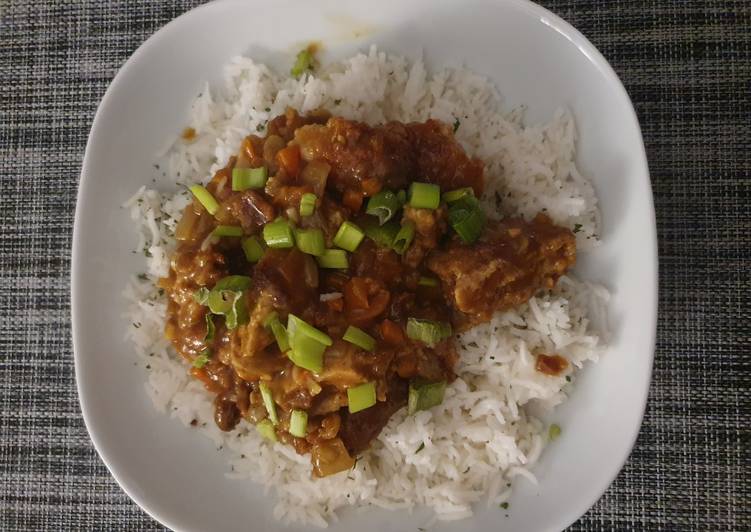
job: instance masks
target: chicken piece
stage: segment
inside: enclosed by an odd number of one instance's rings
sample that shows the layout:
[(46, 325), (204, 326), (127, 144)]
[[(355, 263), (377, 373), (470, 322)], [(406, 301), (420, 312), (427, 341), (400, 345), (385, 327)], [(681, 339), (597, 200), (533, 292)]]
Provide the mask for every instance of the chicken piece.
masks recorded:
[(326, 350), (326, 355), (324, 359), (324, 367), (317, 379), (320, 384), (330, 384), (340, 388), (345, 388), (358, 385), (368, 381), (367, 365), (359, 363), (357, 356), (357, 349), (353, 344), (340, 340), (335, 340), (333, 345)]
[(468, 158), (461, 146), (457, 143), (449, 126), (435, 120), (430, 120), (423, 124), (405, 124), (392, 122), (376, 127), (335, 117), (329, 119), (325, 125), (313, 124), (299, 128), (295, 133), (295, 142), (300, 146), (302, 158), (306, 161), (323, 160), (331, 166), (330, 183), (337, 190), (343, 193), (348, 190), (371, 196), (382, 188), (395, 189), (404, 188), (410, 180), (426, 181), (440, 185), (445, 190), (471, 186), (479, 196), (483, 188), (483, 165), (481, 161)]
[(415, 224), (415, 236), (413, 241), (410, 246), (406, 251), (403, 258), (404, 262), (415, 269), (426, 255), (433, 249), (438, 246), (439, 240), (446, 232), (448, 227), (447, 218), (447, 210), (445, 206), (442, 206), (437, 209), (427, 209), (415, 208), (405, 204), (402, 224), (404, 224), (404, 220), (408, 220)]
[(372, 128), (362, 123), (332, 117), (325, 125), (310, 125), (302, 127), (295, 132), (295, 141), (300, 145), (302, 158), (307, 161), (318, 159), (326, 161), (332, 168), (328, 182), (341, 193), (348, 189), (362, 192), (362, 182), (367, 179), (373, 179), (382, 186), (395, 189), (405, 187), (408, 178), (415, 168), (414, 157), (407, 128), (402, 124), (395, 124), (382, 127)]
[(575, 237), (569, 229), (554, 225), (548, 216), (540, 213), (530, 223), (518, 218), (505, 220), (487, 229), (481, 240), (471, 246), (455, 239), (443, 250), (435, 251), (427, 261), (428, 268), (440, 277), (446, 300), (457, 310), (466, 315), (467, 325), (488, 320), (494, 311), (502, 311), (527, 301), (539, 288), (552, 288), (558, 280), (575, 262)]
[(411, 123), (407, 125), (416, 155), (417, 170), (416, 174), (419, 178), (412, 179), (438, 184), (444, 192), (464, 187), (472, 187), (477, 197), (481, 196), (484, 186), (484, 164), (478, 159), (470, 159), (466, 154), (460, 144), (455, 140), (452, 129), (449, 125), (439, 121), (431, 119), (423, 123)]
[(222, 207), (217, 214), (217, 220), (222, 223), (234, 225), (239, 222), (245, 234), (252, 234), (256, 233), (267, 223), (276, 218), (276, 209), (259, 193), (252, 190), (246, 190), (232, 195), (222, 204)]

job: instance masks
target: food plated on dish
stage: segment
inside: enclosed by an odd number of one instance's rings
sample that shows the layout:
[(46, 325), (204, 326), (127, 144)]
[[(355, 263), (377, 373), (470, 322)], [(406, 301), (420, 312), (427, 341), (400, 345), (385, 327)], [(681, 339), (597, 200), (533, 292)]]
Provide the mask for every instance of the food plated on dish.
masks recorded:
[[(191, 426), (214, 433), (242, 455), (232, 467), (280, 491), (279, 517), (318, 524), (342, 504), (428, 504), (446, 520), (471, 515), (471, 504), (482, 495), (502, 505), (511, 494), (511, 478), (520, 474), (533, 478), (527, 467), (561, 427), (547, 427), (525, 411), (530, 401), (551, 407), (564, 399), (577, 366), (598, 356), (605, 344), (590, 315), (602, 324), (607, 291), (567, 274), (576, 261), (577, 236), (584, 247), (596, 246), (599, 215), (593, 188), (575, 169), (573, 118), (562, 109), (549, 124), (536, 129), (522, 127), (520, 115), (504, 115), (491, 84), (468, 70), (446, 70), (430, 76), (422, 64), (372, 50), (316, 69), (309, 49), (301, 51), (289, 77), (245, 57), (232, 60), (226, 88), (205, 88), (195, 102), (189, 125), (157, 166), (188, 188), (171, 193), (142, 189), (126, 204), (140, 225), (149, 270), (126, 292), (134, 304), (128, 316), (135, 345), (150, 357), (150, 392)], [(384, 95), (363, 105), (367, 86), (388, 85)], [(303, 496), (284, 485), (291, 480), (311, 483)], [(287, 473), (257, 475), (261, 463)], [(212, 416), (194, 404), (199, 400), (212, 405)], [(331, 489), (317, 489), (323, 476)], [(427, 495), (441, 484), (446, 492)]]
[[(132, 56), (111, 83), (94, 120), (81, 175), (73, 244), (72, 311), (76, 374), (83, 415), (96, 450), (127, 494), (171, 530), (303, 530), (314, 524), (337, 530), (551, 530), (564, 528), (596, 501), (621, 467), (637, 434), (648, 387), (655, 325), (655, 230), (646, 160), (634, 111), (619, 80), (596, 49), (571, 27), (542, 8), (516, 0), (467, 4), (452, 0), (368, 3), (309, 3), (216, 2), (192, 11), (161, 29)], [(335, 131), (347, 132), (340, 160), (333, 150), (303, 151)], [(252, 319), (260, 297), (271, 298), (271, 310), (260, 325)], [(303, 56), (293, 74), (298, 50), (317, 42), (317, 62)], [(358, 139), (384, 139), (382, 149), (358, 150)], [(285, 24), (255, 24), (249, 33), (248, 20), (283, 20)]]

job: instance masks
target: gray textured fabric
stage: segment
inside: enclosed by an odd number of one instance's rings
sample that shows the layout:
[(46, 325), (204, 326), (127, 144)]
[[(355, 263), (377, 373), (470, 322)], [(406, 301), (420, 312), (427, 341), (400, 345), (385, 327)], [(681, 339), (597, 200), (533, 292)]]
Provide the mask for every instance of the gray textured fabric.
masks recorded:
[[(751, 488), (749, 451), (751, 344), (750, 219), (751, 154), (751, 4), (746, 1), (550, 1), (542, 3), (578, 27), (607, 57), (621, 77), (636, 106), (645, 137), (654, 187), (660, 244), (660, 311), (654, 376), (646, 416), (636, 447), (620, 475), (598, 503), (571, 528), (575, 530), (751, 530)], [(81, 419), (74, 382), (69, 313), (70, 245), (77, 183), (87, 135), (99, 100), (118, 68), (146, 37), (196, 3), (179, 1), (41, 2), (16, 0), (0, 2), (0, 321), (0, 530), (148, 530), (161, 528), (124, 495), (95, 454)]]

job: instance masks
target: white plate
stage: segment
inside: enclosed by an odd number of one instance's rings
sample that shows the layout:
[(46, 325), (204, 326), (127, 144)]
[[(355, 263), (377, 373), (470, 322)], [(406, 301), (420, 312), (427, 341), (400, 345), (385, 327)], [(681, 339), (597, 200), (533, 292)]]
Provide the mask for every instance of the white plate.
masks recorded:
[[(112, 82), (98, 110), (89, 139), (81, 177), (73, 243), (72, 292), (73, 335), (78, 386), (84, 419), (98, 452), (123, 489), (152, 516), (175, 530), (229, 531), (283, 529), (271, 516), (272, 502), (259, 485), (225, 479), (226, 464), (208, 441), (154, 410), (144, 392), (145, 370), (134, 366), (135, 356), (124, 339), (122, 290), (130, 275), (143, 269), (142, 259), (129, 251), (135, 232), (126, 212), (118, 206), (142, 184), (150, 184), (152, 162), (158, 149), (185, 124), (189, 102), (199, 89), (202, 80), (219, 78), (222, 66), (234, 55), (243, 53), (287, 69), (298, 46), (315, 39), (325, 44), (324, 60), (347, 55), (374, 42), (381, 48), (413, 57), (423, 49), (429, 67), (461, 63), (494, 79), (509, 106), (526, 103), (530, 122), (547, 119), (562, 104), (572, 109), (579, 129), (578, 167), (595, 181), (602, 207), (604, 246), (581, 258), (577, 270), (581, 276), (607, 284), (613, 294), (611, 307), (612, 346), (599, 364), (586, 367), (570, 400), (554, 416), (564, 428), (563, 436), (548, 448), (534, 470), (540, 482), (537, 488), (520, 481), (508, 512), (479, 508), (474, 519), (434, 527), (439, 530), (560, 530), (582, 515), (598, 498), (618, 473), (637, 436), (649, 387), (656, 321), (657, 263), (654, 213), (646, 158), (637, 120), (628, 96), (607, 62), (581, 34), (550, 12), (525, 1), (394, 0), (339, 2), (333, 0), (301, 1), (214, 2), (183, 15), (156, 33), (134, 53)], [(415, 530), (429, 520), (429, 512), (400, 513), (372, 510), (363, 513), (349, 512), (331, 529), (360, 531)]]

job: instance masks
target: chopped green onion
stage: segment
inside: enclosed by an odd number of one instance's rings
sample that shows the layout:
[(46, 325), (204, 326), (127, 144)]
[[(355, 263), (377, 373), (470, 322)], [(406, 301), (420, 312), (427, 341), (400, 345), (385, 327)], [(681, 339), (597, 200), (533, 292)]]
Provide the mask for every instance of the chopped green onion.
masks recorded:
[(234, 302), (229, 312), (225, 314), (225, 324), (229, 330), (234, 329), (239, 325), (246, 323), (249, 318), (247, 307), (242, 292), (238, 292)]
[(215, 327), (211, 313), (207, 312), (205, 315), (205, 320), (207, 329), (206, 333), (204, 337), (204, 342), (209, 342), (213, 341), (215, 333)]
[(373, 351), (376, 345), (376, 340), (371, 336), (361, 329), (350, 325), (345, 332), (343, 339), (348, 342), (367, 351)]
[(448, 215), (450, 224), (465, 243), (474, 243), (481, 235), (485, 220), (484, 214), (480, 208), (477, 199), (472, 196), (465, 196), (460, 199), (453, 202), (450, 207)]
[(407, 321), (406, 332), (409, 338), (420, 341), (432, 347), (442, 340), (451, 336), (452, 332), (451, 324), (420, 319), (410, 317)]
[(321, 331), (313, 327), (293, 314), (288, 315), (287, 334), (291, 350), (287, 355), (293, 363), (298, 366), (316, 373), (320, 373), (323, 368), (323, 356), (325, 349), (333, 343), (330, 337)]
[(384, 224), (394, 216), (400, 208), (401, 204), (397, 196), (394, 192), (388, 190), (384, 190), (379, 192), (374, 196), (369, 199), (366, 210), (367, 214), (378, 217), (380, 225)]
[(442, 195), (442, 199), (445, 203), (449, 204), (468, 196), (474, 197), (474, 190), (470, 187), (464, 187), (462, 188), (456, 189), (445, 193)]
[(333, 243), (339, 247), (348, 251), (353, 252), (356, 250), (365, 235), (359, 227), (351, 222), (347, 221), (342, 223), (333, 239)]
[(369, 382), (358, 386), (347, 389), (348, 403), (348, 408), (350, 413), (355, 413), (371, 407), (376, 404), (376, 391), (374, 382)]
[(409, 247), (414, 237), (415, 231), (415, 224), (408, 220), (403, 222), (403, 224), (394, 238), (392, 248), (399, 254), (403, 254)]
[(283, 353), (289, 350), (290, 346), (288, 338), (287, 330), (276, 316), (275, 319), (270, 322), (269, 326), (280, 350)]
[(188, 188), (192, 194), (211, 215), (215, 214), (219, 208), (219, 204), (209, 191), (204, 186), (198, 185), (193, 185)]
[(224, 315), (230, 312), (236, 300), (237, 292), (230, 290), (212, 290), (209, 294), (207, 303), (211, 312), (214, 314)]
[(439, 382), (429, 383), (411, 382), (409, 387), (408, 404), (408, 413), (412, 414), (420, 410), (426, 410), (440, 404), (443, 400), (446, 384), (444, 380)]
[(438, 286), (438, 280), (434, 278), (421, 276), (418, 281), (418, 286), (434, 287)]
[(264, 226), (263, 231), (263, 238), (268, 246), (274, 248), (290, 248), (294, 246), (294, 239), (292, 227), (286, 219), (280, 217)]
[(300, 335), (304, 335), (314, 339), (325, 346), (329, 346), (333, 345), (333, 341), (328, 335), (312, 326), (303, 320), (291, 313), (288, 316), (288, 322), (287, 327), (290, 337), (294, 338)]
[(313, 55), (308, 48), (302, 50), (297, 54), (295, 63), (291, 69), (290, 73), (293, 77), (298, 78), (307, 70), (312, 69), (313, 59)]
[(310, 216), (314, 213), (317, 199), (316, 195), (312, 193), (304, 193), (301, 198), (299, 210), (301, 216), (305, 217)]
[(320, 373), (323, 368), (323, 357), (326, 347), (322, 344), (311, 338), (304, 336), (296, 340), (291, 350), (287, 352), (288, 358), (297, 366), (315, 373)]
[(263, 322), (263, 326), (267, 328), (269, 328), (274, 320), (278, 320), (279, 318), (277, 311), (273, 311), (267, 315)]
[(238, 226), (222, 225), (218, 225), (212, 232), (212, 236), (219, 237), (241, 237), (243, 234), (242, 228)]
[(256, 168), (233, 168), (232, 173), (232, 191), (243, 191), (249, 189), (260, 189), (265, 187), (268, 175), (267, 168), (264, 166)]
[(308, 417), (307, 412), (299, 410), (293, 410), (291, 414), (289, 428), (289, 433), (294, 436), (301, 438), (305, 437), (307, 431)]
[(440, 187), (434, 184), (417, 182), (413, 182), (410, 186), (409, 191), (409, 200), (410, 206), (417, 208), (437, 209), (440, 203)]
[(194, 292), (193, 297), (196, 302), (202, 305), (206, 305), (207, 304), (210, 291), (207, 287), (202, 287)]
[(265, 438), (273, 442), (277, 442), (278, 441), (275, 430), (274, 425), (269, 419), (264, 419), (256, 424), (256, 428), (259, 433)]
[(250, 236), (242, 239), (241, 243), (247, 262), (254, 263), (258, 262), (263, 255), (264, 250), (258, 238), (254, 236)]
[(238, 275), (231, 275), (224, 278), (217, 282), (215, 286), (208, 295), (207, 303), (212, 313), (225, 316), (225, 323), (228, 329), (234, 329), (239, 325), (245, 323), (248, 319), (248, 312), (243, 295), (243, 291), (250, 287), (251, 283), (250, 277)]
[(562, 431), (560, 426), (556, 424), (551, 424), (549, 428), (548, 435), (550, 441), (554, 441), (560, 436)]
[(332, 269), (344, 269), (348, 268), (348, 261), (346, 251), (339, 249), (326, 249), (321, 255), (316, 258), (318, 264), (321, 268)]
[(375, 242), (378, 246), (391, 248), (395, 237), (399, 231), (400, 227), (399, 223), (395, 221), (391, 221), (381, 225), (374, 218), (368, 218), (363, 220), (362, 227), (366, 236)]
[(211, 352), (209, 349), (204, 349), (193, 361), (192, 366), (199, 369), (204, 367), (210, 360)]
[(252, 281), (250, 277), (241, 275), (230, 275), (224, 277), (217, 282), (214, 287), (214, 290), (224, 290), (241, 291), (250, 288)]
[(259, 388), (263, 401), (265, 407), (268, 413), (269, 418), (274, 425), (278, 424), (278, 418), (275, 403), (270, 389), (268, 385), (264, 382), (259, 382)]
[(321, 229), (298, 229), (295, 234), (295, 238), (298, 249), (304, 253), (316, 256), (322, 256), (325, 250), (325, 242), (323, 233)]

